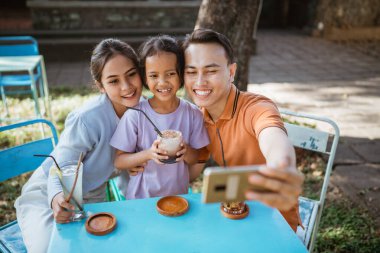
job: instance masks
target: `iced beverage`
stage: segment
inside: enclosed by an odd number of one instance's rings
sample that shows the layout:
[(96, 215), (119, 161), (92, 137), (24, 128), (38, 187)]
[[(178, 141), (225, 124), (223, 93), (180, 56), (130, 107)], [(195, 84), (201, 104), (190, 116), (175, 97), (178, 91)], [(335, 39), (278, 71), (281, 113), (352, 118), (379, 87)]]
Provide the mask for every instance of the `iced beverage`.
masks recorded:
[(159, 148), (163, 150), (167, 151), (167, 156), (169, 156), (169, 159), (165, 160), (160, 160), (161, 162), (166, 163), (175, 163), (177, 158), (176, 154), (181, 148), (182, 137), (182, 133), (180, 131), (172, 130), (166, 130), (162, 131), (162, 137), (158, 135), (158, 139), (160, 140)]
[[(69, 194), (70, 190), (71, 191), (76, 175), (77, 161), (68, 161), (60, 164), (60, 166), (62, 173), (62, 184), (64, 184), (64, 193), (65, 199)], [(79, 209), (76, 204), (72, 199), (75, 198), (79, 205), (83, 206), (82, 183), (83, 167), (83, 163), (80, 163), (79, 172), (75, 188), (70, 203), (74, 205), (76, 208), (74, 211), (75, 213), (73, 217), (72, 216), (72, 220), (79, 220), (83, 218), (84, 218), (84, 212), (79, 210)]]

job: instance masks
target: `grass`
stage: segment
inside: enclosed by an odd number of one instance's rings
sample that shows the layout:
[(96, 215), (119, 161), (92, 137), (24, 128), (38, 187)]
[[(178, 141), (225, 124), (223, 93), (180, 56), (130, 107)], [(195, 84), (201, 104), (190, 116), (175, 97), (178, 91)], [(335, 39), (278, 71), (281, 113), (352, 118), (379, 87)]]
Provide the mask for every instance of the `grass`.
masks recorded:
[[(379, 238), (380, 229), (374, 226), (373, 218), (369, 216), (368, 211), (356, 205), (347, 198), (343, 194), (338, 188), (330, 186), (327, 195), (318, 232), (317, 240), (315, 248), (315, 252), (348, 252), (353, 253), (357, 252), (364, 253), (377, 252), (380, 248), (380, 236)], [(321, 156), (300, 150), (296, 150), (297, 156), (297, 162), (298, 168), (305, 176), (304, 190), (302, 195), (309, 198), (314, 199), (319, 196), (324, 175), (323, 170), (326, 164), (324, 160)]]
[[(315, 252), (336, 252), (340, 253), (351, 252), (369, 253), (370, 252), (379, 252), (380, 246), (380, 233), (379, 228), (374, 227), (373, 219), (369, 216), (367, 210), (361, 208), (357, 206), (349, 200), (336, 188), (330, 187), (322, 217), (321, 224), (320, 224)], [(81, 106), (83, 102), (96, 95), (96, 91), (89, 89), (81, 89), (76, 90), (64, 88), (60, 88), (51, 90), (52, 101), (51, 101), (55, 124), (59, 132), (63, 129), (65, 118), (70, 111)], [(318, 190), (320, 189), (323, 178), (323, 170), (325, 163), (323, 157), (306, 152), (297, 150), (297, 161), (298, 169), (305, 174), (305, 183), (303, 196), (311, 198), (316, 198), (319, 194)], [(5, 224), (15, 219), (15, 211), (13, 207), (14, 201), (20, 194), (22, 185), (27, 181), (32, 173), (28, 173), (0, 183), (0, 225)], [(18, 131), (10, 135), (0, 134), (0, 149), (9, 146), (28, 140), (33, 139), (38, 131), (34, 129), (28, 129), (24, 131)], [(21, 97), (8, 99), (12, 115), (16, 115), (19, 117), (25, 117), (28, 115), (33, 115), (33, 104), (31, 99)], [(193, 192), (200, 192), (202, 185), (202, 178), (200, 177), (192, 183)], [(144, 91), (145, 95), (150, 96), (148, 92)], [(181, 90), (179, 95), (183, 95), (183, 90)]]
[(318, 252), (351, 252), (370, 253), (379, 252), (380, 246), (380, 242), (379, 231), (377, 231), (372, 222), (372, 218), (368, 215), (367, 211), (357, 207), (346, 199), (332, 201), (329, 198), (324, 209), (321, 221), (316, 248)]

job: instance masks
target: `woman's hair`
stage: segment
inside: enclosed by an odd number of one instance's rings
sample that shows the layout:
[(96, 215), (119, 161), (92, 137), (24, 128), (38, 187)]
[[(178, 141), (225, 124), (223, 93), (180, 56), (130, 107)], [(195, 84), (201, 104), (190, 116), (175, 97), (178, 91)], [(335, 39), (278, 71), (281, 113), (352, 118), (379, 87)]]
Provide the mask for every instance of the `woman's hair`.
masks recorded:
[(108, 38), (101, 41), (94, 49), (92, 53), (90, 67), (92, 77), (96, 84), (98, 86), (102, 87), (101, 78), (102, 72), (106, 63), (107, 63), (109, 59), (116, 55), (120, 55), (124, 56), (132, 61), (136, 68), (138, 68), (139, 64), (138, 56), (132, 47), (127, 43), (117, 39)]
[(176, 39), (168, 35), (158, 35), (150, 38), (141, 45), (139, 49), (140, 61), (140, 66), (141, 72), (144, 77), (144, 87), (148, 88), (146, 84), (146, 70), (145, 65), (147, 57), (151, 56), (156, 55), (161, 52), (166, 52), (175, 54), (177, 59), (176, 64), (176, 71), (179, 76), (180, 82), (180, 87), (182, 87), (184, 82), (183, 80), (184, 64), (184, 56), (183, 51), (181, 47)]

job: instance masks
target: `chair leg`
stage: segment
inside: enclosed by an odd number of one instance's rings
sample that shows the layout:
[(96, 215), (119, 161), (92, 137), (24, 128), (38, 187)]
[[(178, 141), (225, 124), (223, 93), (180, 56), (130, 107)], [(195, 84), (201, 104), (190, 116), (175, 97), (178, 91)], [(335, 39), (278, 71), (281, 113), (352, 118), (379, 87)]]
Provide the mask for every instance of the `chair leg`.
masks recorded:
[[(38, 84), (40, 92), (40, 97), (43, 98), (44, 106), (45, 109), (44, 114), (47, 115), (46, 108), (46, 106), (43, 94), (44, 94), (44, 91), (42, 86), (42, 82), (41, 77), (38, 82)], [(44, 124), (42, 124), (40, 125), (40, 129), (42, 137), (43, 138), (45, 138), (45, 133)], [(37, 98), (37, 103), (39, 103), (38, 96), (38, 89), (36, 90)], [(39, 107), (39, 104), (38, 105)]]
[(44, 91), (43, 82), (42, 78), (41, 77), (38, 81), (39, 85), (40, 97), (42, 98), (44, 107), (44, 114), (47, 118), (48, 114), (48, 111), (47, 106), (48, 106), (46, 102), (46, 97), (45, 97), (46, 95)]
[(4, 86), (0, 86), (0, 91), (2, 99), (2, 102), (6, 112), (6, 116), (9, 116), (9, 110), (6, 102), (6, 98)]
[(35, 112), (37, 116), (37, 117), (42, 118), (42, 116), (40, 110), (38, 98), (36, 87), (36, 84), (34, 79), (34, 75), (32, 71), (29, 73), (31, 80), (31, 89), (34, 101), (35, 101)]
[(309, 246), (308, 249), (310, 253), (312, 253), (314, 249), (315, 243), (317, 237), (318, 229), (319, 225), (320, 217), (321, 216), (319, 212), (321, 212), (322, 211), (318, 210), (317, 219), (314, 225), (310, 240)]
[(109, 202), (113, 201), (111, 199), (110, 188), (110, 184), (108, 180), (106, 187), (106, 200)]
[(41, 56), (41, 65), (40, 63), (41, 69), (41, 75), (43, 87), (44, 93), (44, 99), (46, 107), (47, 113), (46, 114), (49, 119), (50, 117), (50, 120), (53, 120), (53, 116), (51, 110), (51, 104), (49, 98), (48, 82), (47, 79), (45, 65), (43, 56)]
[(113, 197), (115, 200), (116, 201), (120, 201), (125, 200), (125, 198), (121, 193), (119, 189), (115, 180), (117, 179), (115, 178), (108, 180), (110, 187), (110, 192), (112, 193)]

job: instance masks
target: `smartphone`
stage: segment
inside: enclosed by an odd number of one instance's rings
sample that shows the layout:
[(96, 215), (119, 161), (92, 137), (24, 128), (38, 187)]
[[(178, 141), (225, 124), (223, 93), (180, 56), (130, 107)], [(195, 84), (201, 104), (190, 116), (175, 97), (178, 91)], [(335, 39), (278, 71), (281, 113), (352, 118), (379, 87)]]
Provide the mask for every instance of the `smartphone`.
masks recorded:
[(205, 169), (204, 174), (202, 194), (202, 203), (224, 202), (228, 202), (245, 201), (245, 192), (249, 189), (262, 192), (264, 191), (269, 192), (265, 188), (254, 186), (248, 183), (248, 175), (255, 173), (260, 173), (257, 171), (266, 165), (250, 165), (246, 166), (217, 167), (210, 167)]

